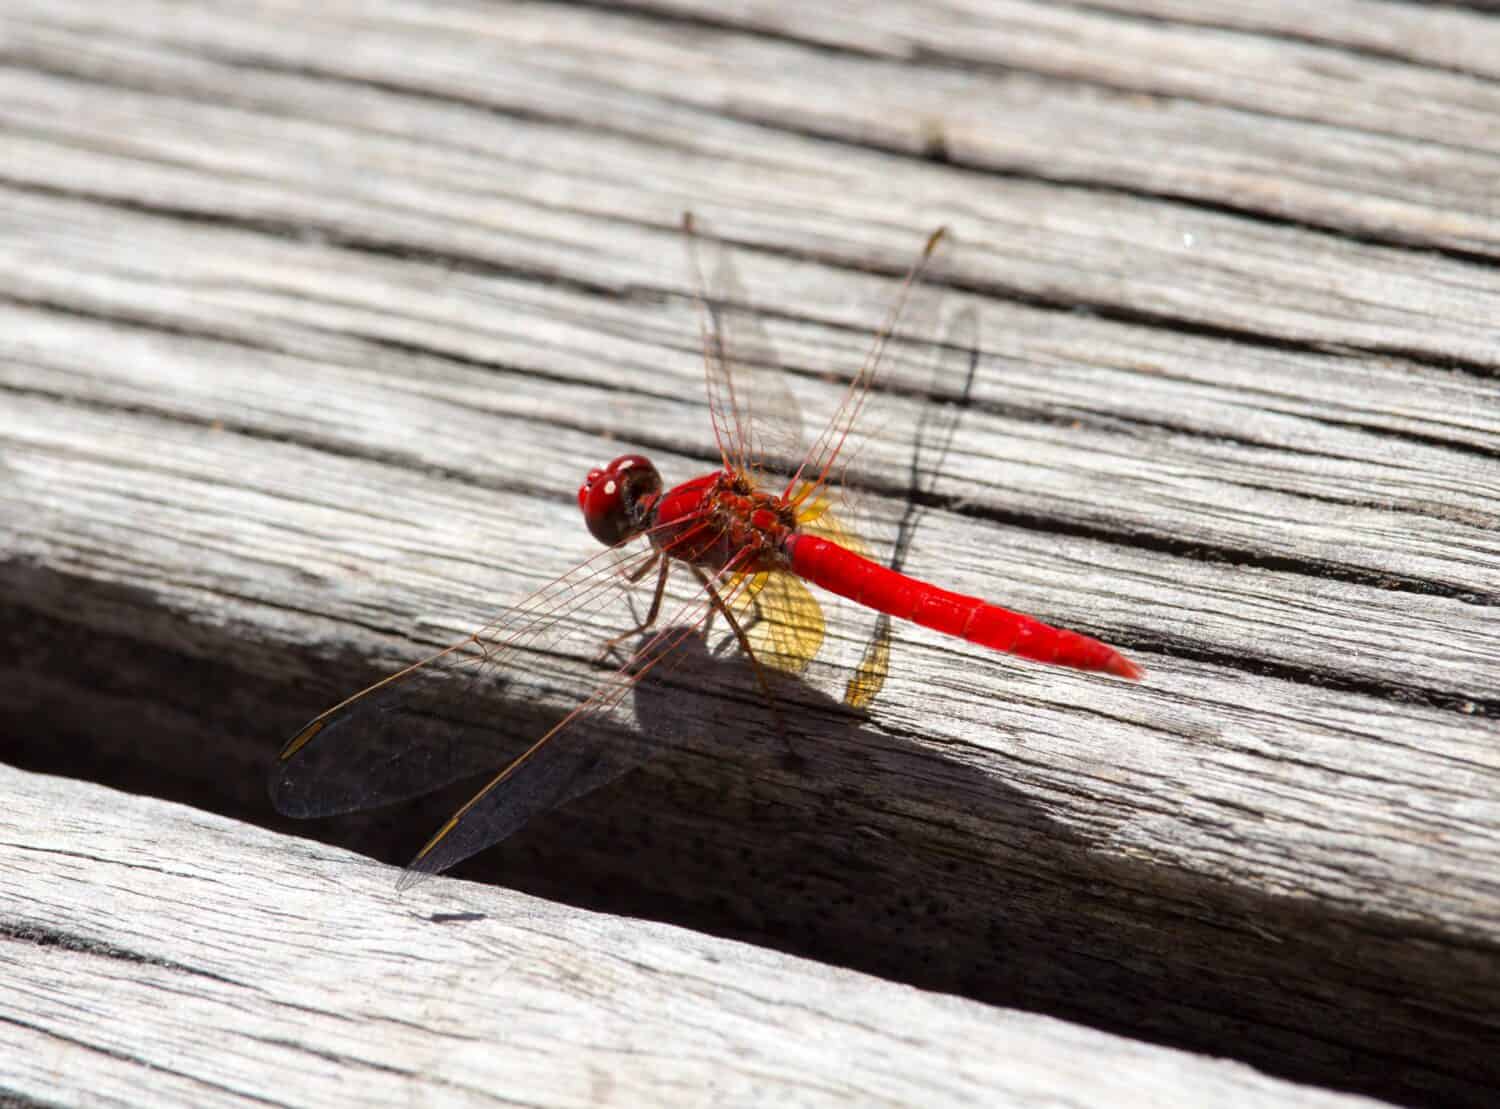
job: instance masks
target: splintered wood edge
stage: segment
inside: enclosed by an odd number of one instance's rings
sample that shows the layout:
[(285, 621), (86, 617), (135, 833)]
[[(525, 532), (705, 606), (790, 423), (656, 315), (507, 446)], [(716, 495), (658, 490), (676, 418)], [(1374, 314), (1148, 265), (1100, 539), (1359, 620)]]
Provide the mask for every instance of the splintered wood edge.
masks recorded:
[(431, 1097), (532, 1104), (574, 1102), (641, 1104), (707, 1097), (736, 1102), (1032, 1105), (1041, 1100), (1130, 1107), (1175, 1103), (1299, 1106), (1379, 1104), (1268, 1079), (1246, 1066), (1143, 1044), (1047, 1018), (930, 993), (675, 927), (575, 910), (498, 889), (438, 878), (398, 897), (391, 870), (335, 849), (295, 840), (176, 805), (0, 766), (9, 815), (0, 853), (0, 1011), (8, 1093), (48, 1100), (90, 1097), (166, 1105), (247, 1104), (274, 1090), (305, 1105), (417, 1101)]

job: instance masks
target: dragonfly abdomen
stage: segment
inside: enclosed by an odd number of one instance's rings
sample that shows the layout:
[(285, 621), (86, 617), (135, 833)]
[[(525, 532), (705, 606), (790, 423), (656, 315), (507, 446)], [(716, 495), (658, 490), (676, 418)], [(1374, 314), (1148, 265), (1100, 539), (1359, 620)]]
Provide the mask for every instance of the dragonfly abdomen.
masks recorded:
[(1111, 647), (1086, 635), (1048, 625), (1031, 617), (925, 583), (874, 562), (820, 537), (799, 534), (789, 537), (785, 546), (795, 574), (847, 599), (901, 619), (995, 649), (1037, 661), (1092, 671), (1102, 671), (1134, 680), (1143, 675), (1140, 668)]

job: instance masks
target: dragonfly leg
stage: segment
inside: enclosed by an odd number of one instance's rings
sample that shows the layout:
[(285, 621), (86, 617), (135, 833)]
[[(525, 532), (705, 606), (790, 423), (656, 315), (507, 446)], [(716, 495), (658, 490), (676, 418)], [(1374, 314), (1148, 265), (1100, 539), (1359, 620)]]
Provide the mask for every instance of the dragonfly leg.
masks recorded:
[[(759, 599), (752, 599), (747, 615), (742, 613), (737, 627), (731, 623), (731, 635), (752, 659), (756, 658), (747, 645), (748, 634), (764, 619)], [(703, 627), (705, 642), (711, 635), (713, 617), (719, 609), (715, 608), (710, 610)], [(728, 638), (713, 652), (716, 656), (728, 645)]]
[(608, 639), (595, 659), (595, 663), (603, 663), (613, 655), (621, 642), (651, 628), (658, 618), (663, 599), (671, 562), (671, 558), (663, 558), (658, 551), (638, 569), (628, 575), (627, 579), (632, 585), (637, 583), (659, 565), (660, 569), (651, 604), (645, 619), (634, 627)]
[(778, 700), (766, 675), (766, 670), (753, 649), (746, 633), (717, 592), (706, 574), (697, 566), (691, 567), (710, 599), (714, 611), (723, 616), (736, 638), (750, 663), (757, 682), (769, 704), (777, 730), (793, 759), (803, 761), (792, 744)]
[[(645, 560), (639, 568), (626, 575), (627, 582), (633, 585), (638, 583), (655, 567), (662, 556), (659, 551), (653, 551), (649, 558)], [(661, 595), (659, 588), (656, 600), (659, 604)]]

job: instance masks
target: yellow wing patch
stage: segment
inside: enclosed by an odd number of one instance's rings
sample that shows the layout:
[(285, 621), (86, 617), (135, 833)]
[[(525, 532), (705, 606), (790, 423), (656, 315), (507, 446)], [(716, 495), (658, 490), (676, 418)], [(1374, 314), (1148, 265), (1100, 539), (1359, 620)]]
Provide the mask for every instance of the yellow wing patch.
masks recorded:
[[(846, 685), (844, 702), (852, 708), (865, 709), (881, 691), (888, 675), (891, 646), (891, 620), (882, 614), (877, 620), (860, 662)], [(843, 525), (830, 510), (830, 500), (815, 496), (799, 508), (797, 516), (799, 530), (831, 541), (866, 558), (874, 558), (864, 542)]]
[(798, 578), (787, 572), (764, 572), (751, 576), (742, 592), (747, 614), (742, 623), (753, 652), (760, 661), (773, 669), (790, 674), (801, 674), (821, 648), (825, 626), (821, 606)]
[(891, 649), (891, 618), (883, 613), (878, 616), (874, 630), (855, 672), (846, 685), (844, 701), (851, 708), (864, 709), (872, 702), (882, 689), (888, 674)]

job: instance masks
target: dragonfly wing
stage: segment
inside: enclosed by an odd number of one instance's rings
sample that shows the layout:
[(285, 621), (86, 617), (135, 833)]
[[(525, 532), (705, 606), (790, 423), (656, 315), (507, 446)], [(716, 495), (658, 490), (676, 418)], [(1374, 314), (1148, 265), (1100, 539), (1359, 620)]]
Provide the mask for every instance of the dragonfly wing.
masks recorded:
[[(946, 470), (959, 419), (972, 397), (978, 362), (978, 323), (972, 306), (959, 310), (944, 326), (941, 342), (925, 373), (914, 378), (912, 391), (921, 395), (920, 401), (908, 396), (884, 396), (866, 408), (857, 439), (847, 432), (840, 460), (837, 512), (833, 511), (833, 493), (824, 487), (802, 501), (797, 510), (800, 531), (828, 539), (871, 560), (901, 571), (924, 509), (922, 505), (936, 499), (938, 476)], [(861, 448), (875, 440), (913, 444), (908, 458), (889, 460), (906, 472), (901, 514), (893, 519), (877, 519), (873, 504), (861, 494), (858, 480), (844, 481), (842, 470), (854, 466)], [(862, 654), (845, 686), (844, 702), (851, 707), (865, 709), (881, 691), (888, 673), (891, 650), (891, 618), (882, 614), (874, 619)], [(919, 286), (909, 315), (911, 335), (924, 336), (935, 332), (941, 297)]]
[[(854, 709), (864, 709), (872, 702), (882, 689), (888, 674), (891, 649), (891, 620), (884, 613), (875, 619), (861, 656), (845, 686), (844, 703)], [(799, 530), (827, 539), (867, 558), (876, 559), (864, 541), (847, 527), (829, 507), (825, 499), (821, 497), (807, 503), (799, 514)]]
[(496, 714), (536, 700), (525, 669), (515, 664), (521, 651), (560, 651), (567, 636), (595, 624), (599, 610), (618, 598), (623, 574), (651, 554), (638, 542), (604, 550), (526, 598), (485, 628), (369, 687), (314, 718), (287, 743), (272, 766), (268, 784), (272, 802), (281, 813), (296, 817), (322, 816), (375, 807), (420, 795), (462, 778), (503, 764), (515, 754), (514, 735), (521, 725), (498, 722)]
[[(444, 824), (413, 860), (398, 884), (403, 888), (444, 870), (508, 837), (536, 816), (618, 778), (656, 753), (657, 741), (621, 724), (612, 726), (606, 717), (649, 671), (668, 659), (683, 641), (700, 633), (712, 605), (706, 590), (680, 606), (657, 632), (649, 636), (625, 664), (601, 680), (582, 703), (498, 774)], [(733, 597), (744, 577), (731, 571), (721, 572), (713, 583), (720, 595)]]
[(793, 675), (803, 673), (821, 647), (825, 632), (825, 624), (821, 606), (799, 579), (789, 573), (777, 571), (757, 574), (750, 578), (737, 607), (744, 615), (741, 622), (756, 658), (772, 669)]
[[(930, 235), (917, 259), (911, 265), (884, 319), (860, 368), (851, 378), (838, 406), (803, 457), (784, 494), (796, 504), (814, 496), (829, 482), (841, 482), (848, 458), (841, 465), (840, 460), (852, 447), (851, 434), (864, 412), (889, 342), (915, 290), (922, 290), (913, 317), (916, 321), (915, 333), (929, 336), (938, 311), (939, 291), (919, 284), (931, 258), (947, 231), (940, 227)], [(866, 427), (865, 440), (871, 437), (872, 429)]]
[(803, 435), (800, 411), (779, 369), (780, 363), (762, 322), (752, 310), (749, 295), (728, 250), (719, 241), (701, 236), (690, 215), (683, 217), (689, 263), (698, 298), (705, 363), (707, 395), (715, 434), (725, 466), (753, 476), (763, 473), (789, 474), (803, 455)]

